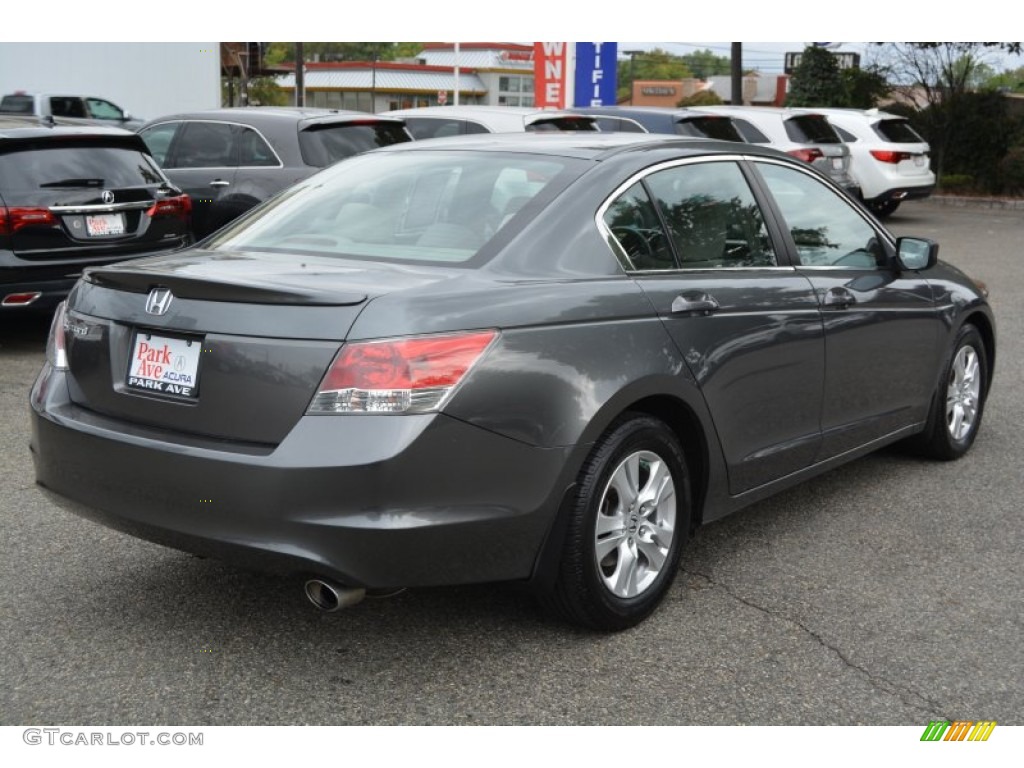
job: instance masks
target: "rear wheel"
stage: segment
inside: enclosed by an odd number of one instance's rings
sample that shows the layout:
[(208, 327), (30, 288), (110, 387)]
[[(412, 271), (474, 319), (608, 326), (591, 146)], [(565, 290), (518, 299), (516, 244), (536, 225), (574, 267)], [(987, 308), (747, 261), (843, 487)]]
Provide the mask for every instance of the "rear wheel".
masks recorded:
[(981, 422), (987, 389), (987, 361), (986, 348), (979, 332), (973, 325), (964, 325), (958, 333), (946, 362), (944, 375), (932, 404), (928, 425), (917, 443), (918, 452), (931, 458), (950, 460), (958, 458), (967, 452), (975, 440)]
[(593, 449), (582, 469), (573, 503), (558, 576), (547, 602), (571, 622), (600, 630), (619, 630), (634, 626), (653, 612), (673, 582), (690, 524), (689, 482), (684, 455), (673, 432), (663, 422), (647, 415), (632, 414), (614, 424)]
[(900, 205), (901, 200), (891, 200), (873, 203), (869, 206), (870, 210), (874, 213), (877, 218), (882, 219), (886, 218), (896, 211)]

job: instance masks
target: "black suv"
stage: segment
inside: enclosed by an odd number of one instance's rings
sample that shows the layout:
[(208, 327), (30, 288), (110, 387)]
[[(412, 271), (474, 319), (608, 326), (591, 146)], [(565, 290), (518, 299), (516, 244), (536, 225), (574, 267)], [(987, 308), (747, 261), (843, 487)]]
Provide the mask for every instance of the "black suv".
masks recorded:
[(139, 136), (117, 128), (53, 126), (26, 119), (0, 118), (0, 311), (51, 308), (67, 294), (84, 267), (175, 249), (191, 243), (189, 224), (191, 201), (165, 177)]
[(337, 161), (374, 148), (413, 140), (400, 119), (359, 112), (305, 108), (250, 107), (220, 109), (161, 117), (143, 126), (139, 133), (169, 177), (193, 198), (193, 233), (200, 239), (282, 190)]

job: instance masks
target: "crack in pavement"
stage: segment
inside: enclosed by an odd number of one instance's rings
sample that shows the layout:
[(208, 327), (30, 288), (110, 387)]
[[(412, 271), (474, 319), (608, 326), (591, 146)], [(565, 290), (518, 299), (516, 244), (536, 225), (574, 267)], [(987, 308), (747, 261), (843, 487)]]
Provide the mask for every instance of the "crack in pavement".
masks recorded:
[(940, 716), (936, 717), (934, 713), (943, 711), (944, 707), (937, 702), (905, 685), (901, 686), (853, 662), (836, 646), (830, 643), (819, 634), (793, 617), (757, 604), (733, 591), (729, 586), (715, 581), (712, 577), (700, 572), (681, 568), (683, 573), (703, 579), (713, 588), (719, 588), (735, 600), (772, 618), (779, 619), (797, 627), (812, 638), (821, 646), (833, 652), (845, 666), (862, 674), (874, 688), (892, 696), (896, 696), (907, 706), (919, 710), (931, 719), (943, 719), (951, 722), (950, 717)]

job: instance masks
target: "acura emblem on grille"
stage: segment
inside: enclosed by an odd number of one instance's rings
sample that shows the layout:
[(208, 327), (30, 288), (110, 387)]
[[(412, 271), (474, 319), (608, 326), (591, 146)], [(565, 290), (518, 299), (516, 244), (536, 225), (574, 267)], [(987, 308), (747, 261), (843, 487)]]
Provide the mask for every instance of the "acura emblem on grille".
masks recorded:
[(101, 198), (104, 203), (109, 204), (113, 203), (115, 198), (114, 193), (108, 190), (104, 190), (101, 195)]
[(153, 288), (148, 296), (145, 308), (147, 313), (155, 315), (162, 315), (166, 313), (174, 297), (170, 290), (166, 288)]

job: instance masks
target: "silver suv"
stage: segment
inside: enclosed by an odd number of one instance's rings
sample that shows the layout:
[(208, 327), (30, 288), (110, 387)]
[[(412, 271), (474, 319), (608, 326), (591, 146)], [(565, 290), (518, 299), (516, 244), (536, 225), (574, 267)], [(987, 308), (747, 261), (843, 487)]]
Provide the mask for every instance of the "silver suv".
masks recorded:
[(824, 115), (810, 111), (802, 111), (773, 107), (724, 106), (691, 107), (690, 109), (713, 114), (731, 117), (734, 125), (747, 142), (772, 146), (810, 164), (827, 175), (855, 198), (860, 199), (861, 195), (859, 186), (850, 173), (851, 161), (850, 151)]

